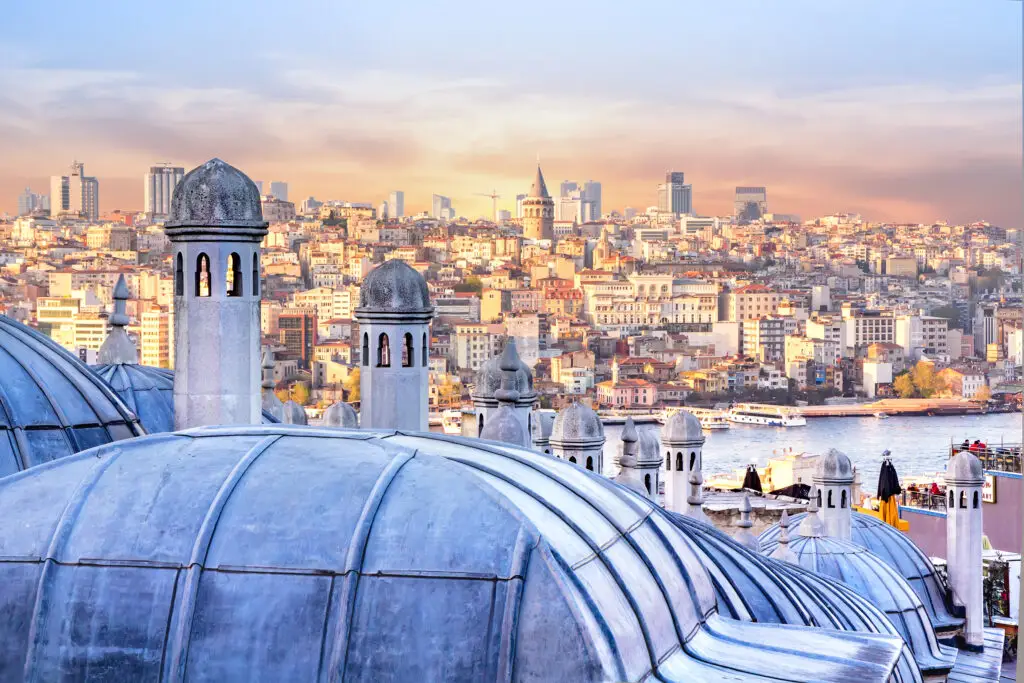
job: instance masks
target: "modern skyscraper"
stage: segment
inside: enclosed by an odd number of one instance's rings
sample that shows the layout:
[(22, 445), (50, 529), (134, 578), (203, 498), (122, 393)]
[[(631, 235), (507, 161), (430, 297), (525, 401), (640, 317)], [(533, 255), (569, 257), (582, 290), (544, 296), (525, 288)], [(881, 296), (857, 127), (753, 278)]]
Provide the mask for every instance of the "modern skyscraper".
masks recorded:
[(527, 197), (522, 201), (523, 213), (523, 233), (526, 238), (536, 240), (553, 238), (554, 202), (547, 189), (540, 166), (538, 165), (535, 178)]
[(51, 216), (55, 217), (61, 214), (69, 212), (69, 181), (68, 176), (52, 176), (50, 183), (50, 208)]
[(574, 181), (566, 181), (561, 181), (560, 185), (559, 196), (564, 197), (570, 196), (571, 193), (575, 191), (580, 190), (579, 184)]
[(404, 192), (397, 190), (390, 193), (388, 202), (389, 210), (389, 217), (397, 219), (403, 218), (405, 216), (404, 209)]
[(271, 181), (269, 194), (280, 201), (288, 201), (288, 183), (281, 181)]
[(165, 217), (170, 214), (171, 199), (175, 188), (184, 175), (184, 168), (172, 166), (168, 164), (159, 164), (150, 168), (148, 173), (144, 174), (144, 211), (151, 216)]
[(670, 171), (666, 173), (665, 182), (658, 186), (658, 205), (659, 211), (672, 213), (677, 215), (692, 214), (692, 186), (684, 183), (684, 172)]
[(524, 215), (523, 208), (523, 203), (527, 196), (526, 194), (517, 194), (515, 198), (516, 202), (516, 208), (515, 215), (517, 219), (521, 219)]
[(767, 211), (766, 187), (737, 187), (735, 192), (734, 207), (734, 216), (741, 220), (754, 221), (760, 219)]
[(451, 205), (451, 199), (448, 197), (434, 194), (432, 197), (432, 210), (431, 215), (435, 218), (441, 220), (453, 220), (455, 213)]
[(31, 188), (26, 188), (24, 192), (18, 197), (18, 216), (26, 215), (38, 210), (49, 210), (49, 199), (47, 195), (32, 192)]
[(560, 195), (555, 204), (555, 220), (568, 221), (587, 222), (597, 220), (601, 217), (601, 183), (592, 181), (588, 181), (581, 186), (577, 181), (563, 181), (560, 185)]
[(50, 201), (52, 217), (65, 213), (77, 214), (94, 221), (99, 218), (98, 180), (93, 177), (85, 177), (84, 172), (84, 164), (76, 161), (72, 163), (70, 176), (52, 176)]
[(585, 221), (595, 221), (601, 219), (602, 215), (602, 187), (600, 182), (589, 180), (583, 186), (583, 199), (589, 206), (589, 215), (584, 218)]

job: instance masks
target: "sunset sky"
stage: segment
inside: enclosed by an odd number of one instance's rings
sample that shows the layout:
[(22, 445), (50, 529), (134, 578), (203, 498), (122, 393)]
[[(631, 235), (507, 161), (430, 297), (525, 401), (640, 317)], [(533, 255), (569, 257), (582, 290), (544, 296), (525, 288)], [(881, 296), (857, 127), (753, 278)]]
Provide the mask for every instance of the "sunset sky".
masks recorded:
[(700, 214), (729, 213), (735, 185), (767, 185), (770, 210), (809, 216), (855, 210), (874, 220), (989, 220), (1008, 227), (1022, 224), (1021, 2), (877, 0), (858, 2), (720, 0), (643, 2), (622, 0), (481, 2), (466, 0), (272, 3), (179, 0), (173, 3), (69, 3), (56, 13), (48, 2), (8, 3), (5, 38), (0, 47), (0, 212), (16, 210), (16, 195), (26, 186), (47, 193), (49, 175), (63, 173), (76, 157), (100, 182), (100, 211), (142, 207), (142, 175), (153, 163), (167, 161), (190, 168), (217, 155), (259, 180), (285, 179), (295, 202), (307, 196), (379, 203), (392, 188), (405, 190), (407, 212), (428, 208), (431, 192), (451, 196), (460, 215), (490, 214), (490, 200), (473, 194), (498, 189), (500, 207), (513, 209), (515, 193), (527, 190), (539, 154), (550, 189), (564, 179), (602, 181), (605, 210), (655, 204), (658, 179), (667, 169), (682, 170), (694, 188), (694, 208)]

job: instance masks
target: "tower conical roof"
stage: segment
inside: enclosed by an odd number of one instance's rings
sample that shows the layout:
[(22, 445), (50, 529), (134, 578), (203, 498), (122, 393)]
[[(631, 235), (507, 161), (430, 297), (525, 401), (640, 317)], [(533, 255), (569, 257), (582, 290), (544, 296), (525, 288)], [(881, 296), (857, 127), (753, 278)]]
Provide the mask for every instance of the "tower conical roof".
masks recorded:
[(551, 198), (549, 193), (548, 193), (540, 165), (538, 164), (535, 178), (529, 192), (529, 197)]

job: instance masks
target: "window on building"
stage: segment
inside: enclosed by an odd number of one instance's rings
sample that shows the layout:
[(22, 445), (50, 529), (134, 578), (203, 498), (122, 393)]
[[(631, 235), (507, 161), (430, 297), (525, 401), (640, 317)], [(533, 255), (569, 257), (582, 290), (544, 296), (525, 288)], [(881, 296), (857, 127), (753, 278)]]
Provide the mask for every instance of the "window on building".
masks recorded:
[(428, 347), (427, 336), (425, 332), (422, 336), (422, 363), (423, 367), (428, 367)]
[(184, 269), (183, 264), (184, 262), (183, 255), (179, 252), (176, 257), (175, 280), (175, 296), (184, 296), (185, 292), (184, 290), (185, 286), (184, 281)]
[(683, 471), (684, 467), (683, 466), (683, 454), (680, 452), (676, 452), (676, 471)]
[(667, 471), (671, 471), (671, 452), (667, 452), (666, 456), (665, 467)]
[(574, 464), (576, 464), (576, 460), (575, 456), (570, 456), (569, 461)]
[(973, 494), (973, 508), (976, 509), (979, 507), (979, 492), (975, 491)]
[(829, 489), (827, 497), (827, 507), (831, 509), (835, 507), (833, 500), (833, 491)]
[(226, 295), (229, 297), (238, 297), (242, 296), (243, 290), (243, 283), (241, 262), (241, 258), (238, 253), (231, 253), (227, 259), (226, 280)]
[(588, 456), (586, 460), (586, 469), (592, 471), (593, 471), (593, 460), (592, 456)]
[(260, 266), (259, 253), (254, 253), (252, 261), (252, 296), (260, 296)]
[(388, 335), (385, 333), (381, 333), (378, 340), (377, 359), (377, 367), (390, 367), (391, 363), (389, 339)]
[(690, 455), (689, 464), (689, 468), (691, 472), (695, 469), (696, 456), (696, 452), (692, 451)]
[(847, 494), (845, 490), (841, 490), (841, 496), (840, 507), (845, 510), (847, 503)]
[(210, 282), (210, 260), (206, 253), (200, 253), (197, 259), (195, 278), (195, 295), (201, 297), (208, 297), (211, 295)]
[(369, 365), (370, 356), (369, 345), (369, 341), (368, 334), (364, 333), (363, 335), (361, 357), (362, 361), (362, 365), (367, 366)]
[(966, 491), (961, 491), (960, 494), (959, 506), (962, 510), (967, 508), (966, 497)]
[(648, 494), (652, 494), (651, 485), (651, 478), (649, 474), (648, 474), (646, 475), (645, 476), (645, 486), (648, 493)]
[(414, 364), (414, 357), (415, 359), (413, 338), (411, 334), (407, 332), (404, 335), (402, 349), (402, 367), (412, 367)]

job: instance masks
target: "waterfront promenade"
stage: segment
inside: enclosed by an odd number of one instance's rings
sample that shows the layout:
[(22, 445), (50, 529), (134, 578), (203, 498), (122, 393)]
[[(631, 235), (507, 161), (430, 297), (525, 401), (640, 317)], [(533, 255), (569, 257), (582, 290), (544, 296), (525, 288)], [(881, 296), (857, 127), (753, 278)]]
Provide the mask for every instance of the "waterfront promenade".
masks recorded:
[(865, 417), (883, 413), (888, 416), (966, 415), (983, 413), (985, 409), (982, 402), (969, 399), (943, 398), (921, 399), (908, 399), (890, 398), (868, 403), (835, 404), (799, 407), (800, 412), (807, 418), (832, 417)]

